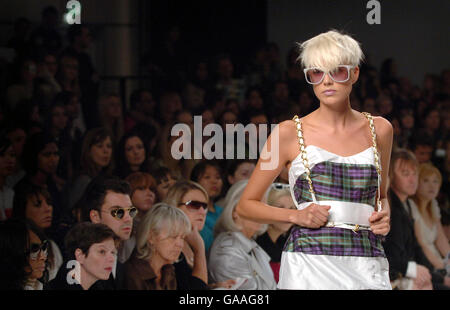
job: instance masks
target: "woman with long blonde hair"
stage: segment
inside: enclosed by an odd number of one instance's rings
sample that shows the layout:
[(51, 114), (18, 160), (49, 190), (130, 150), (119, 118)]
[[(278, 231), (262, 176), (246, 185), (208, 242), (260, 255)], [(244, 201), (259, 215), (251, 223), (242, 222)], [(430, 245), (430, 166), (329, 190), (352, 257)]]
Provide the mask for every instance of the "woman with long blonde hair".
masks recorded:
[(440, 211), (436, 198), (439, 192), (442, 182), (442, 177), (440, 172), (436, 167), (429, 163), (424, 163), (419, 166), (419, 185), (416, 193), (412, 198), (411, 209), (412, 215), (415, 221), (414, 226), (416, 237), (427, 258), (436, 269), (446, 269), (445, 258), (450, 258), (450, 248), (449, 241), (444, 232), (440, 219), (441, 218)]

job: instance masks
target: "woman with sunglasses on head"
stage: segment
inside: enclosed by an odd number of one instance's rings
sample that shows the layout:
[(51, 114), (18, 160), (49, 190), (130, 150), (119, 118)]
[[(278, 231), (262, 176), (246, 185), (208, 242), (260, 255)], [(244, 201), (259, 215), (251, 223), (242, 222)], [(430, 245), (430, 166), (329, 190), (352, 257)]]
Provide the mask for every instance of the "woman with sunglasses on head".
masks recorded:
[(99, 280), (108, 280), (113, 270), (117, 254), (116, 243), (120, 238), (106, 225), (97, 223), (83, 222), (75, 225), (68, 233), (65, 238), (65, 244), (67, 260), (58, 273), (57, 278), (49, 283), (49, 289), (58, 290), (78, 290), (101, 289), (104, 287), (94, 286)]
[[(185, 213), (188, 217), (192, 226), (192, 232), (188, 235), (179, 260), (175, 265), (177, 271), (178, 283), (178, 288), (193, 289), (202, 289), (222, 287), (229, 288), (234, 284), (234, 280), (227, 281), (219, 283), (210, 283), (207, 287), (208, 280), (207, 271), (206, 254), (204, 242), (199, 233), (205, 226), (206, 215), (208, 206), (209, 197), (207, 191), (198, 183), (191, 181), (181, 180), (174, 184), (169, 191), (164, 202), (177, 207)], [(179, 278), (179, 274), (192, 274), (192, 278)]]
[[(191, 224), (186, 214), (176, 207), (163, 203), (158, 203), (148, 212), (144, 216), (136, 234), (137, 246), (131, 257), (125, 265), (125, 276), (128, 290), (174, 290), (178, 288), (174, 264), (178, 259), (185, 243), (184, 241), (187, 235), (191, 234)], [(186, 277), (186, 273), (182, 276)]]
[[(171, 186), (163, 202), (178, 208), (186, 214), (190, 221), (192, 228), (191, 233), (185, 237), (185, 241), (180, 258), (175, 265), (177, 277), (178, 289), (208, 289), (207, 285), (208, 281), (207, 272), (206, 255), (204, 242), (200, 235), (199, 231), (204, 227), (207, 209), (208, 195), (205, 189), (197, 183), (190, 181), (181, 180)], [(183, 274), (192, 276), (180, 278)]]
[(208, 263), (210, 276), (213, 281), (226, 281), (230, 279), (235, 279), (239, 280), (240, 286), (235, 289), (241, 290), (272, 290), (276, 289), (276, 284), (273, 272), (270, 265), (270, 256), (256, 242), (253, 238), (265, 231), (266, 226), (254, 221), (245, 219), (238, 215), (236, 211), (236, 206), (249, 180), (243, 180), (234, 184), (229, 190), (227, 194), (225, 207), (214, 229), (215, 239), (210, 251)]
[[(50, 195), (47, 190), (41, 187), (37, 186), (30, 182), (20, 182), (16, 187), (16, 194), (14, 198), (12, 214), (14, 218), (22, 219), (26, 219), (34, 223), (41, 231), (46, 231), (51, 228), (53, 217), (53, 208)], [(63, 260), (61, 252), (57, 244), (53, 241), (46, 238), (49, 246), (49, 253), (47, 262), (48, 276), (48, 282), (55, 278), (58, 271), (62, 264)]]
[(0, 223), (0, 290), (42, 290), (46, 281), (46, 263), (48, 252), (48, 242), (42, 232), (30, 221), (20, 219), (12, 218)]
[[(277, 222), (268, 225), (266, 232), (256, 238), (256, 242), (262, 247), (271, 258), (270, 265), (274, 274), (276, 282), (278, 282), (281, 257), (284, 246), (289, 235), (289, 231), (293, 224), (289, 223)], [(275, 207), (289, 209), (295, 209), (295, 207), (288, 184), (278, 183), (273, 183), (269, 190), (267, 198), (267, 204)]]
[[(294, 224), (282, 254), (278, 289), (391, 289), (388, 264), (382, 243), (383, 238), (390, 230), (389, 218), (390, 212), (387, 196), (387, 174), (392, 146), (393, 132), (392, 126), (386, 119), (353, 110), (350, 103), (350, 93), (359, 76), (359, 67), (363, 54), (358, 42), (348, 35), (333, 30), (316, 36), (300, 45), (301, 51), (300, 57), (307, 82), (312, 85), (315, 94), (320, 103), (319, 108), (307, 115), (282, 122), (273, 130), (264, 147), (261, 156), (237, 207), (239, 216), (263, 223), (285, 222)], [(260, 201), (264, 193), (284, 168), (288, 169), (290, 188), (297, 210), (276, 208)]]

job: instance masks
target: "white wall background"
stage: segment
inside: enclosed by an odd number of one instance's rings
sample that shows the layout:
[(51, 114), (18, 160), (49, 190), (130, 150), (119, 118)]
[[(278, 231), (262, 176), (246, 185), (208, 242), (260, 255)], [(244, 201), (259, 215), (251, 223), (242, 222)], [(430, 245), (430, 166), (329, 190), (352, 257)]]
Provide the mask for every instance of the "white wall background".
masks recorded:
[(399, 75), (408, 77), (415, 83), (421, 85), (425, 73), (439, 73), (446, 68), (450, 68), (450, 0), (421, 0), (417, 1), (407, 0), (380, 0), (381, 6), (381, 25), (369, 25), (365, 19), (369, 11), (366, 7), (368, 0), (268, 0), (268, 40), (275, 42), (279, 45), (283, 57), (287, 55), (287, 51), (297, 42), (303, 41), (332, 28), (345, 31), (351, 34), (361, 43), (364, 53), (370, 56), (370, 62), (379, 69), (382, 61), (386, 58), (392, 57), (397, 61)]

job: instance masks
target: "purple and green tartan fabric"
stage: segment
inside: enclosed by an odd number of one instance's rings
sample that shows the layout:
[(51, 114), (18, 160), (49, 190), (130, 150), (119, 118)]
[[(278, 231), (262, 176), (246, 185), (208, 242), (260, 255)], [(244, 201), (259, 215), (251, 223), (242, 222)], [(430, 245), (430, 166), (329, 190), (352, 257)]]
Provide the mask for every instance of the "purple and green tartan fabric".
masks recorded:
[(385, 257), (385, 253), (382, 244), (382, 238), (377, 236), (372, 232), (368, 230), (361, 230), (357, 232), (348, 229), (333, 227), (324, 227), (317, 229), (312, 229), (294, 226), (286, 243), (283, 251), (288, 252), (300, 252), (305, 254), (320, 255), (343, 256), (376, 257)]
[[(327, 200), (351, 202), (368, 204), (374, 206), (378, 184), (378, 176), (375, 166), (367, 164), (346, 164), (326, 161), (316, 164), (311, 170), (311, 178), (317, 201)], [(304, 202), (313, 201), (309, 190), (309, 185), (304, 173), (298, 177), (294, 186), (294, 195), (298, 205)]]
[[(298, 252), (315, 255), (349, 256), (372, 257), (386, 257), (382, 243), (382, 237), (375, 235), (372, 231), (362, 230), (355, 232), (349, 229), (334, 227), (324, 227), (317, 229), (312, 229), (294, 226), (284, 248), (284, 252)], [(311, 170), (311, 178), (317, 201), (342, 201), (368, 204), (374, 206), (378, 187), (378, 175), (374, 165), (366, 164), (348, 164), (325, 161), (315, 165)], [(304, 172), (296, 181), (293, 188), (295, 198), (298, 204), (312, 201), (308, 183)]]

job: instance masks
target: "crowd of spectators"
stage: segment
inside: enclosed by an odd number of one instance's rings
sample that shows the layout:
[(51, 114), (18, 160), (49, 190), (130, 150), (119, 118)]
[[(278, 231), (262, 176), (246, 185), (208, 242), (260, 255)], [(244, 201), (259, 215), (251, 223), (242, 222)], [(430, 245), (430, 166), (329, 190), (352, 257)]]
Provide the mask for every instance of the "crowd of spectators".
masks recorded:
[[(208, 160), (193, 157), (176, 160), (172, 155), (172, 146), (182, 135), (172, 136), (171, 129), (175, 124), (184, 123), (194, 132), (194, 116), (202, 116), (201, 129), (216, 122), (226, 132), (226, 124), (276, 124), (295, 115), (303, 116), (316, 109), (318, 104), (297, 61), (298, 51), (293, 47), (284, 59), (275, 43), (268, 43), (257, 48), (245, 67), (237, 72), (231, 56), (226, 54), (213, 55), (181, 64), (179, 55), (187, 54), (176, 43), (176, 38), (161, 45), (164, 49), (143, 60), (153, 87), (133, 90), (128, 103), (124, 103), (119, 93), (100, 93), (102, 80), (87, 50), (93, 42), (88, 25), (71, 25), (65, 34), (58, 33), (59, 14), (50, 6), (42, 11), (42, 22), (35, 29), (26, 18), (17, 19), (7, 47), (16, 53), (12, 63), (0, 58), (2, 85), (0, 91), (0, 247), (1, 289), (275, 289), (278, 276), (280, 254), (291, 225), (262, 225), (239, 218), (233, 210), (256, 163), (246, 139), (245, 158)], [(353, 109), (389, 119), (394, 128), (394, 151), (409, 149), (415, 169), (412, 174), (418, 183), (415, 190), (401, 197), (402, 186), (393, 178), (394, 191), (404, 204), (408, 196), (414, 204), (409, 213), (413, 231), (410, 242), (422, 249), (421, 258), (429, 273), (419, 268), (414, 275), (404, 263), (398, 263), (395, 250), (396, 238), (387, 236), (386, 252), (393, 268), (392, 277), (394, 287), (402, 289), (444, 288), (450, 271), (449, 253), (450, 224), (450, 69), (445, 69), (439, 74), (426, 74), (421, 85), (414, 85), (408, 77), (400, 76), (394, 59), (386, 59), (380, 69), (366, 61), (362, 66), (350, 100)], [(294, 208), (285, 170), (268, 191), (267, 202), (281, 208)], [(397, 219), (398, 226), (393, 231), (405, 229), (406, 222)], [(200, 154), (209, 137), (204, 136), (200, 146)], [(420, 277), (420, 281), (406, 282), (401, 279)], [(445, 280), (436, 280), (439, 273)]]

